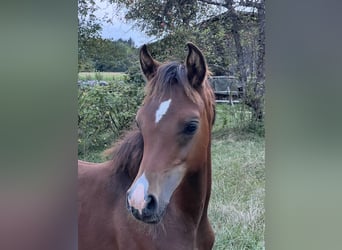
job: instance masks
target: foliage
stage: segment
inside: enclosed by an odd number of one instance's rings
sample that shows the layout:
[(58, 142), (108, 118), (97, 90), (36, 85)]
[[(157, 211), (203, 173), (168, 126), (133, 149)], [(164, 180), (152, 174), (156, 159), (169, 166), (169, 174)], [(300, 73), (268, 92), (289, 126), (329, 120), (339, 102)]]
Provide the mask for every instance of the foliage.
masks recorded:
[[(154, 56), (160, 60), (184, 58), (186, 53), (185, 46), (185, 41), (191, 41), (200, 47), (200, 48), (205, 55), (209, 68), (214, 75), (237, 75), (237, 62), (235, 56), (235, 50), (233, 37), (226, 34), (224, 30), (229, 29), (230, 25), (227, 21), (227, 18), (223, 15), (220, 20), (213, 22), (206, 22), (197, 27), (194, 27), (190, 30), (184, 28), (180, 28), (162, 39), (150, 45), (151, 51)], [(250, 25), (241, 32), (246, 42), (244, 48), (246, 56), (248, 56), (248, 61), (246, 58), (247, 66), (250, 76), (255, 74), (255, 54), (252, 53), (255, 48), (256, 33), (254, 25)]]
[(170, 30), (174, 30), (180, 27), (184, 26), (188, 26), (196, 19), (198, 10), (201, 6), (198, 5), (197, 1), (189, 0), (175, 1), (177, 0), (159, 1), (151, 0), (137, 1), (115, 0), (109, 0), (109, 2), (122, 4), (128, 11), (126, 15), (126, 19), (131, 20), (137, 21), (136, 24), (142, 31), (146, 32), (147, 35), (152, 35), (160, 37), (169, 34)]
[(112, 72), (123, 72), (127, 71), (129, 67), (131, 67), (134, 61), (137, 56), (137, 50), (134, 46), (132, 39), (124, 40), (120, 39), (115, 41), (115, 40), (106, 39), (98, 38), (89, 38), (87, 42), (88, 46), (85, 51), (84, 60), (79, 61), (79, 71), (89, 71)]
[(107, 72), (123, 72), (127, 71), (130, 66), (132, 66), (132, 61), (137, 55), (137, 50), (130, 45), (129, 41), (125, 41), (120, 39), (116, 41), (105, 39), (98, 39), (97, 43), (96, 52), (91, 59), (94, 63), (94, 67), (96, 71)]
[(94, 0), (78, 0), (78, 52), (79, 70), (85, 70), (90, 69), (92, 66), (89, 60), (88, 55), (92, 53), (94, 48), (93, 39), (99, 37), (99, 33), (101, 30), (100, 20), (96, 17), (94, 13), (97, 9), (96, 5)]
[(252, 108), (242, 103), (238, 104), (230, 105), (226, 103), (217, 103), (216, 106), (216, 116), (215, 125), (213, 129), (213, 138), (221, 138), (226, 136), (231, 133), (240, 134), (251, 134), (263, 137), (265, 136), (265, 130), (264, 123), (260, 122), (256, 122), (253, 117)]
[[(153, 1), (149, 0), (139, 1), (109, 0), (111, 2), (121, 3), (127, 10), (126, 19), (135, 21), (136, 25), (143, 31), (149, 35), (153, 35), (162, 38), (157, 43), (156, 47), (159, 47), (158, 56), (160, 51), (171, 49), (174, 53), (179, 55), (183, 48), (186, 41), (191, 41), (195, 43), (205, 50), (208, 61), (212, 69), (219, 74), (236, 73), (236, 67), (230, 65), (236, 64), (234, 40), (232, 34), (232, 25), (229, 16), (229, 9), (226, 4), (215, 4), (214, 1), (189, 0), (177, 1), (173, 0), (163, 1)], [(256, 18), (254, 12), (238, 11), (240, 25), (243, 38), (244, 47), (248, 52), (248, 58), (255, 56), (251, 51), (251, 43), (256, 40), (257, 32), (255, 28), (256, 24)]]
[(100, 19), (95, 14), (95, 12), (98, 8), (94, 0), (78, 0), (78, 65), (79, 71), (102, 71), (123, 72), (127, 70), (131, 65), (132, 58), (136, 52), (134, 43), (132, 39), (125, 41), (121, 39), (114, 41), (107, 39), (100, 39), (100, 31), (102, 30), (101, 23), (107, 20), (104, 17)]
[(130, 128), (138, 107), (141, 103), (143, 96), (143, 87), (142, 83), (138, 84), (129, 83), (129, 78), (126, 77), (125, 81), (112, 81), (106, 86), (99, 86), (79, 88), (78, 94), (79, 114), (78, 120), (79, 136), (79, 155), (87, 155), (89, 151), (98, 150), (96, 151), (102, 150), (109, 146), (114, 140), (120, 136), (122, 132)]
[(253, 81), (253, 84), (247, 84), (246, 90), (245, 101), (246, 105), (248, 105), (252, 110), (252, 121), (256, 124), (254, 124), (256, 128), (262, 123), (263, 125), (263, 119), (265, 110), (264, 105), (265, 107), (264, 88), (264, 84), (262, 84), (255, 79), (250, 79), (250, 81)]
[(135, 62), (128, 70), (127, 73), (129, 77), (127, 78), (127, 82), (131, 84), (140, 84), (145, 82), (145, 80), (142, 75), (141, 73), (140, 64), (139, 62)]
[(160, 0), (155, 1), (147, 0), (138, 1), (108, 0), (109, 2), (120, 3), (127, 9), (126, 19), (132, 20), (136, 21), (136, 25), (143, 31), (150, 35), (154, 35), (161, 39), (155, 45), (156, 53), (166, 58), (170, 50), (173, 55), (180, 55), (182, 51), (176, 48), (183, 48), (186, 41), (191, 41), (197, 44), (203, 51), (206, 55), (209, 65), (214, 74), (221, 75), (233, 75), (238, 77), (244, 89), (246, 89), (248, 82), (247, 78), (256, 77), (257, 81), (248, 84), (256, 84), (263, 87), (253, 87), (248, 90), (254, 95), (252, 103), (248, 98), (244, 99), (247, 105), (251, 105), (253, 116), (256, 122), (263, 122), (264, 116), (263, 101), (265, 78), (264, 66), (265, 44), (265, 0), (240, 1), (230, 0), (221, 1), (205, 0), (184, 0), (180, 1), (172, 0), (168, 0), (164, 1)]

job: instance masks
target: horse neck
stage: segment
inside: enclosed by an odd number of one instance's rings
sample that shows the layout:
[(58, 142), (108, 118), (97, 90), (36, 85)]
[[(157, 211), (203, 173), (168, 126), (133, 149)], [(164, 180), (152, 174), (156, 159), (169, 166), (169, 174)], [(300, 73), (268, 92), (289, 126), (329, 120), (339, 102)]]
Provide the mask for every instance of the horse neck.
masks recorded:
[(179, 219), (187, 221), (191, 220), (192, 223), (196, 225), (201, 221), (202, 217), (207, 215), (207, 209), (210, 196), (211, 188), (211, 170), (210, 153), (207, 157), (206, 161), (201, 163), (197, 166), (198, 170), (194, 172), (190, 172), (186, 173), (182, 182), (178, 189), (180, 191), (176, 193), (176, 202), (174, 203), (182, 213), (184, 215)]

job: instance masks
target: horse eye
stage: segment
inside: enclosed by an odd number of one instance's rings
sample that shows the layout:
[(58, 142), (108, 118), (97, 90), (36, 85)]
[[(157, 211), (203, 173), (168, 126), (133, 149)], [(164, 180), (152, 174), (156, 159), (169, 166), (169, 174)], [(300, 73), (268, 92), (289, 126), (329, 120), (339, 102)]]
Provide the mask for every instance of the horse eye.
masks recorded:
[(187, 135), (193, 135), (196, 131), (198, 127), (198, 122), (196, 121), (192, 121), (188, 123), (187, 123), (184, 128), (183, 133)]

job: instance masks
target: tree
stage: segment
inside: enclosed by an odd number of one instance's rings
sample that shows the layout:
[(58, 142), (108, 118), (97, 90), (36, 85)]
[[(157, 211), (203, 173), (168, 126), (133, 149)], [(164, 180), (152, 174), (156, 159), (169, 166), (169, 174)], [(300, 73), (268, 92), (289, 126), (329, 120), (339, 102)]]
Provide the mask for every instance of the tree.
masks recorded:
[(137, 49), (131, 46), (135, 44), (133, 43), (132, 38), (126, 41), (121, 39), (114, 41), (116, 40), (97, 38), (89, 38), (87, 41), (87, 46), (84, 51), (86, 51), (84, 60), (91, 65), (91, 69), (88, 70), (86, 67), (79, 62), (80, 66), (80, 71), (87, 71), (114, 72), (125, 72), (135, 63), (137, 55)]
[(98, 38), (101, 30), (100, 20), (93, 14), (97, 9), (96, 5), (94, 0), (78, 0), (78, 54), (79, 70), (86, 70), (92, 68), (91, 62), (89, 60), (89, 56), (93, 53), (94, 43), (93, 45), (94, 38)]
[(95, 12), (98, 8), (94, 0), (78, 0), (78, 59), (79, 71), (107, 71), (122, 72), (127, 71), (130, 66), (131, 68), (136, 52), (134, 42), (131, 38), (127, 41), (120, 39), (116, 41), (108, 39), (103, 39), (100, 37), (101, 25), (102, 22), (109, 21), (106, 17), (98, 18), (95, 14)]
[[(245, 103), (251, 107), (253, 112), (253, 119), (257, 121), (262, 121), (264, 117), (263, 110), (265, 77), (264, 66), (265, 44), (265, 0), (180, 0), (144, 0), (140, 1), (114, 0), (107, 0), (113, 3), (118, 3), (124, 6), (128, 11), (126, 15), (127, 19), (135, 20), (140, 29), (149, 35), (153, 35), (168, 40), (165, 44), (173, 43), (172, 50), (174, 52), (175, 44), (178, 40), (183, 42), (189, 39), (194, 40), (200, 40), (204, 46), (199, 46), (209, 51), (208, 61), (219, 67), (221, 64), (221, 71), (224, 72), (226, 67), (239, 78), (244, 90), (244, 97)], [(253, 29), (256, 35), (256, 53), (250, 54), (256, 57), (254, 61), (256, 72), (250, 69), (246, 56), (251, 45), (245, 45), (253, 42), (253, 38), (246, 39), (245, 35)], [(206, 21), (216, 19), (218, 25), (215, 29), (222, 29), (214, 35), (211, 31), (203, 28)], [(226, 56), (226, 52), (230, 50), (232, 38), (234, 45), (234, 57)], [(166, 56), (165, 47), (160, 47), (158, 51)], [(216, 43), (216, 46), (210, 46), (210, 43)], [(248, 24), (252, 24), (252, 28), (247, 27)], [(257, 80), (252, 81), (248, 81), (248, 78)], [(204, 36), (199, 33), (206, 33)], [(227, 64), (236, 66), (226, 66)], [(256, 27), (254, 30), (254, 23)]]
[(96, 71), (109, 72), (126, 72), (132, 65), (136, 61), (135, 57), (137, 56), (137, 49), (131, 45), (134, 44), (131, 39), (126, 41), (121, 39), (116, 41), (108, 39), (102, 39), (98, 38), (96, 41), (96, 49), (95, 47), (96, 54), (92, 55), (91, 59), (94, 63), (94, 67)]

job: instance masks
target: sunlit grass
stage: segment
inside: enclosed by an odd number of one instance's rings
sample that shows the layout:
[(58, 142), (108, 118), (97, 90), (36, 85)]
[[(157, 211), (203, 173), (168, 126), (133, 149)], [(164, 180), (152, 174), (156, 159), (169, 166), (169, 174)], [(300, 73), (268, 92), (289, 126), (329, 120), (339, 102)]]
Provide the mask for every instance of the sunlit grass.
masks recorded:
[(213, 170), (212, 175), (212, 194), (209, 209), (209, 216), (215, 232), (216, 238), (214, 249), (264, 249), (264, 207), (265, 185), (264, 143), (264, 139), (256, 136), (242, 137), (232, 135), (222, 139), (214, 139), (212, 145), (212, 166)]
[(264, 225), (265, 172), (265, 138), (254, 133), (249, 132), (248, 127), (250, 116), (250, 111), (245, 107), (241, 105), (236, 105), (232, 106), (225, 104), (219, 104), (216, 108), (216, 122), (213, 130), (212, 151), (212, 193), (209, 205), (209, 218), (213, 226), (216, 238), (215, 242), (214, 249), (264, 249)]
[(79, 72), (78, 75), (78, 79), (81, 80), (102, 80), (106, 81), (119, 80), (123, 80), (126, 74), (122, 72)]

